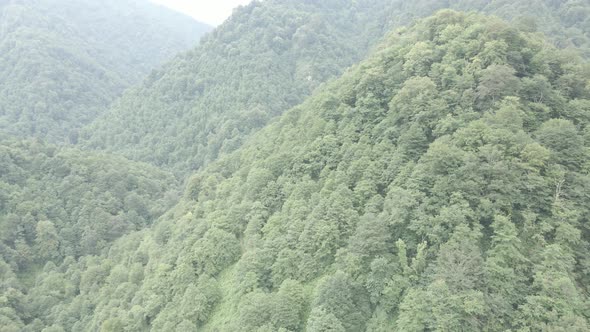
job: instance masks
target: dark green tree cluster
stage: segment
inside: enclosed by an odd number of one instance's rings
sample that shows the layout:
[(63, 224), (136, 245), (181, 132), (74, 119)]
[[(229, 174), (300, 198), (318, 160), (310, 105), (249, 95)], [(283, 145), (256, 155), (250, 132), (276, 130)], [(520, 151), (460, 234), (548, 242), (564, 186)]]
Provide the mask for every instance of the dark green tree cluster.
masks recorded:
[(396, 18), (397, 24), (406, 24), (409, 19), (427, 16), (438, 10), (445, 9), (451, 9), (465, 11), (475, 11), (490, 15), (495, 15), (507, 20), (511, 21), (521, 29), (529, 32), (542, 31), (553, 44), (560, 48), (569, 48), (579, 50), (586, 58), (590, 57), (590, 12), (587, 1), (581, 0), (456, 0), (439, 1), (433, 0), (425, 0), (407, 1), (401, 0), (396, 2), (395, 9), (399, 14)]
[(146, 1), (126, 0), (90, 1), (34, 0), (30, 1), (1, 1), (0, 7), (0, 131), (19, 137), (36, 137), (59, 143), (76, 142), (79, 129), (106, 110), (114, 99), (122, 93), (123, 89), (142, 80), (152, 69), (170, 59), (176, 54), (196, 44), (199, 38), (209, 27)]
[(0, 175), (0, 221), (4, 256), (15, 267), (25, 267), (32, 262), (44, 262), (69, 256), (96, 255), (109, 243), (123, 234), (144, 228), (166, 211), (175, 200), (177, 183), (170, 174), (145, 164), (130, 162), (124, 158), (61, 148), (34, 141), (24, 141), (20, 142), (2, 141), (0, 145), (0, 167), (3, 171)]
[[(97, 255), (108, 248), (112, 242), (123, 235), (146, 227), (173, 205), (177, 198), (176, 190), (177, 184), (173, 176), (150, 166), (131, 162), (123, 158), (60, 148), (35, 141), (14, 142), (3, 140), (0, 144), (0, 230), (0, 308), (0, 330), (6, 331), (19, 330), (23, 326), (8, 324), (16, 314), (25, 320), (78, 293), (74, 286), (67, 284), (64, 278), (55, 274), (56, 265), (74, 263), (78, 257)], [(84, 264), (88, 258), (82, 258), (78, 264)]]
[[(590, 67), (582, 58), (551, 46), (542, 36), (496, 18), (446, 11), (391, 34), (373, 55), (258, 132), (241, 147), (192, 176), (179, 203), (145, 231), (124, 235), (99, 257), (87, 257), (46, 265), (24, 298), (15, 291), (16, 275), (6, 268), (2, 320), (11, 323), (15, 330), (194, 331), (588, 331), (590, 315), (587, 291), (590, 262), (587, 257), (590, 179)], [(48, 249), (52, 247), (56, 234), (46, 222), (36, 224)]]

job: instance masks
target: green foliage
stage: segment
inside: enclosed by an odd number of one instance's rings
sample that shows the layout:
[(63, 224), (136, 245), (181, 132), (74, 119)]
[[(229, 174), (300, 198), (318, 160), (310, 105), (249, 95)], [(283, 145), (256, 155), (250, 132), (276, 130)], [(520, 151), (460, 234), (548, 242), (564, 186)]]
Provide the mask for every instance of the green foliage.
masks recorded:
[[(393, 34), (376, 54), (254, 136), (246, 145), (197, 174), (189, 184), (184, 198), (174, 215), (190, 215), (190, 222), (161, 219), (158, 226), (170, 232), (150, 256), (150, 264), (165, 264), (191, 257), (195, 274), (224, 275), (224, 293), (218, 303), (218, 308), (202, 326), (207, 329), (280, 330), (379, 330), (381, 324), (391, 324), (386, 330), (412, 331), (431, 330), (500, 331), (539, 326), (536, 321), (551, 327), (586, 327), (584, 287), (572, 281), (584, 276), (577, 264), (554, 268), (564, 274), (557, 279), (577, 303), (568, 307), (557, 298), (543, 299), (543, 294), (558, 287), (540, 280), (554, 280), (557, 272), (541, 271), (547, 246), (564, 246), (572, 262), (581, 262), (587, 243), (580, 226), (588, 212), (581, 189), (570, 181), (589, 181), (581, 163), (588, 150), (580, 134), (588, 123), (564, 106), (559, 113), (536, 113), (544, 101), (566, 106), (570, 101), (566, 91), (588, 77), (580, 60), (566, 58), (536, 35), (524, 33), (497, 19), (441, 11), (437, 16), (420, 22), (399, 35)], [(176, 296), (166, 289), (171, 279), (164, 273), (149, 273), (136, 296), (143, 298), (155, 288), (161, 288), (162, 300)], [(294, 280), (316, 291), (294, 290), (302, 307), (280, 304), (285, 283)], [(548, 83), (547, 96), (562, 95), (562, 99), (541, 98), (520, 88), (526, 79)], [(413, 51), (417, 45), (430, 45), (432, 58), (416, 67), (403, 64), (426, 51)], [(512, 56), (490, 55), (490, 45), (498, 45)], [(576, 91), (576, 100), (588, 100), (590, 90)], [(511, 74), (494, 83), (494, 69)], [(561, 140), (580, 142), (572, 152)], [(146, 247), (156, 233), (149, 233), (142, 241)], [(555, 314), (539, 316), (548, 305)], [(223, 273), (237, 260), (234, 274)], [(212, 232), (218, 233), (224, 244), (213, 241)]]
[[(36, 208), (37, 200), (15, 200), (6, 206), (15, 211), (2, 218), (3, 250), (12, 254), (0, 268), (2, 275), (1, 319), (11, 328), (82, 330), (329, 331), (579, 331), (588, 330), (588, 247), (589, 136), (590, 74), (583, 59), (552, 46), (526, 19), (513, 26), (497, 18), (446, 10), (390, 34), (369, 58), (348, 70), (342, 77), (319, 87), (312, 97), (267, 124), (270, 118), (302, 100), (307, 93), (362, 53), (355, 38), (346, 43), (332, 34), (341, 29), (349, 36), (358, 27), (342, 27), (343, 22), (366, 22), (372, 2), (354, 1), (355, 11), (347, 12), (352, 3), (344, 0), (287, 2), (269, 0), (244, 7), (196, 50), (171, 64), (121, 101), (114, 111), (120, 121), (104, 120), (89, 130), (88, 146), (101, 147), (172, 168), (180, 174), (208, 164), (190, 179), (178, 204), (145, 229), (122, 236), (96, 255), (55, 259), (38, 269), (34, 283), (18, 277), (12, 265), (33, 267), (59, 253), (67, 242), (53, 213), (20, 214)], [(153, 197), (132, 186), (117, 187), (138, 164), (132, 164), (120, 173), (92, 177), (109, 195), (97, 204), (105, 210), (90, 214), (102, 219), (125, 212), (123, 220), (160, 215), (151, 209), (166, 192), (165, 186)], [(57, 158), (71, 150), (57, 150), (56, 154), (32, 153), (30, 159), (12, 151), (0, 156), (12, 176), (0, 185), (2, 202), (31, 177), (19, 170), (27, 160), (38, 160), (44, 166), (33, 174), (50, 174), (61, 180), (77, 172)], [(335, 53), (319, 60), (320, 81), (293, 80), (305, 67), (283, 73), (274, 64), (295, 64), (298, 53), (308, 66), (306, 54), (322, 54), (319, 50)], [(515, 8), (533, 8), (520, 1), (453, 1), (448, 5), (512, 14)], [(401, 3), (394, 2), (388, 15), (403, 22), (415, 9), (425, 13), (443, 2), (417, 1), (404, 12), (392, 14)], [(546, 17), (561, 17), (563, 2), (536, 2)], [(122, 146), (101, 128), (113, 123), (130, 128), (121, 129)], [(356, 49), (330, 70), (326, 64), (350, 43)], [(579, 24), (579, 5), (573, 9), (567, 30)], [(182, 124), (168, 126), (171, 112), (178, 114)], [(146, 170), (137, 178), (162, 179)], [(32, 257), (27, 261), (13, 263), (12, 257)], [(269, 32), (285, 25), (294, 31)], [(282, 75), (262, 76), (271, 69)], [(284, 32), (293, 38), (274, 38)], [(39, 251), (48, 256), (36, 261)]]
[[(578, 281), (583, 273), (578, 267), (587, 243), (580, 226), (588, 212), (582, 188), (587, 180), (583, 161), (588, 152), (581, 134), (588, 124), (576, 109), (566, 107), (575, 98), (580, 106), (590, 95), (588, 89), (577, 90), (578, 82), (588, 80), (580, 60), (565, 57), (537, 36), (518, 31), (500, 20), (446, 11), (391, 36), (373, 56), (254, 136), (246, 145), (197, 174), (189, 182), (182, 202), (141, 237), (123, 237), (99, 265), (85, 266), (80, 285), (83, 294), (102, 294), (85, 300), (98, 309), (81, 325), (89, 328), (122, 322), (126, 326), (151, 326), (155, 329), (177, 329), (181, 326), (252, 331), (302, 330), (339, 331), (378, 330), (389, 323), (387, 330), (414, 331), (429, 330), (464, 331), (554, 328), (584, 329), (586, 298)], [(119, 300), (117, 285), (128, 281), (109, 261), (135, 269), (134, 286), (128, 289), (131, 301)], [(127, 311), (142, 308), (139, 322), (105, 320), (116, 310)], [(547, 89), (542, 98), (524, 85), (539, 81)], [(141, 210), (135, 196), (126, 203)], [(211, 278), (223, 278), (222, 288)], [(56, 304), (66, 312), (69, 303)], [(573, 306), (565, 303), (565, 298), (575, 299)], [(566, 265), (555, 265), (567, 256)], [(575, 147), (562, 143), (574, 140)], [(536, 112), (545, 108), (556, 111)]]
[(256, 1), (240, 9), (227, 21), (201, 41), (201, 45), (151, 74), (144, 84), (128, 92), (110, 111), (84, 130), (81, 136), (81, 144), (85, 147), (120, 153), (131, 159), (143, 161), (171, 169), (182, 176), (211, 162), (219, 155), (233, 151), (241, 145), (250, 134), (260, 129), (272, 119), (299, 103), (322, 83), (341, 74), (345, 68), (360, 60), (385, 32), (391, 5), (386, 1), (363, 1), (336, 0), (319, 2), (307, 1)]
[(26, 270), (36, 263), (43, 264), (48, 261), (58, 262), (69, 256), (75, 257), (98, 254), (121, 235), (144, 228), (173, 204), (175, 197), (175, 180), (171, 175), (147, 165), (130, 162), (122, 158), (82, 152), (74, 149), (63, 149), (37, 142), (25, 142), (0, 141), (0, 167), (3, 171), (0, 177), (0, 195), (3, 199), (0, 208), (1, 254), (5, 261), (11, 264), (14, 271)]
[(309, 318), (306, 330), (312, 332), (344, 332), (346, 331), (342, 324), (334, 314), (326, 312), (327, 311), (320, 307), (315, 307), (312, 311)]
[[(321, 84), (341, 74), (344, 69), (362, 58), (388, 29), (410, 23), (416, 18), (425, 17), (441, 9), (474, 10), (513, 20), (526, 31), (540, 30), (550, 36), (554, 44), (562, 48), (575, 48), (590, 58), (589, 20), (581, 18), (588, 9), (577, 0), (558, 2), (549, 0), (485, 1), (401, 1), (360, 1), (340, 0), (316, 2), (310, 1), (289, 2), (276, 0), (253, 3), (237, 11), (235, 15), (205, 39), (199, 47), (154, 72), (144, 84), (130, 91), (103, 116), (82, 131), (81, 144), (85, 147), (119, 153), (131, 159), (146, 162), (173, 170), (175, 174), (183, 176), (240, 147), (250, 135), (265, 126), (271, 120), (302, 101)], [(488, 31), (491, 37), (503, 37), (507, 40), (487, 40), (484, 45), (455, 39), (454, 57), (470, 60), (477, 55), (473, 65), (486, 69), (474, 75), (464, 75), (454, 66), (442, 66), (437, 60), (436, 43), (454, 37), (460, 27), (451, 23), (441, 28), (440, 40), (418, 41), (407, 53), (403, 61), (394, 65), (417, 77), (407, 81), (409, 94), (414, 86), (420, 92), (415, 103), (394, 103), (390, 108), (403, 104), (411, 115), (420, 102), (436, 103), (442, 108), (441, 100), (425, 101), (432, 85), (424, 81), (433, 73), (445, 84), (479, 84), (474, 91), (468, 91), (464, 98), (478, 98), (477, 109), (484, 109), (521, 87), (541, 101), (547, 98), (560, 99), (559, 94), (545, 94), (552, 89), (542, 79), (543, 75), (523, 78), (522, 68), (540, 59), (528, 59), (528, 52), (519, 52), (512, 33), (499, 24)], [(423, 150), (428, 140), (420, 123), (401, 140), (407, 143), (408, 157)], [(376, 90), (362, 97), (367, 107), (359, 108), (369, 122), (368, 108), (378, 113), (373, 104)], [(375, 80), (379, 75), (375, 73), (366, 80)], [(542, 105), (557, 106), (548, 101)], [(427, 105), (433, 111), (436, 105)], [(536, 13), (534, 18), (526, 13)], [(462, 82), (452, 82), (460, 77)]]
[(17, 137), (39, 137), (55, 143), (76, 143), (79, 129), (105, 111), (123, 89), (138, 82), (153, 69), (182, 51), (196, 44), (200, 36), (210, 28), (166, 9), (146, 2), (129, 0), (121, 1), (110, 0), (97, 3), (93, 1), (34, 0), (26, 2), (3, 1), (0, 6), (0, 131)]
[(195, 243), (194, 254), (194, 260), (193, 265), (196, 266), (196, 270), (198, 274), (215, 275), (235, 261), (238, 257), (240, 253), (240, 248), (236, 238), (232, 235), (220, 229), (213, 228), (208, 230), (204, 237)]
[(202, 277), (197, 282), (197, 286), (190, 285), (186, 290), (183, 296), (181, 311), (181, 315), (185, 318), (186, 321), (199, 323), (203, 323), (207, 321), (216, 303), (220, 298), (218, 287), (215, 281), (206, 277)]

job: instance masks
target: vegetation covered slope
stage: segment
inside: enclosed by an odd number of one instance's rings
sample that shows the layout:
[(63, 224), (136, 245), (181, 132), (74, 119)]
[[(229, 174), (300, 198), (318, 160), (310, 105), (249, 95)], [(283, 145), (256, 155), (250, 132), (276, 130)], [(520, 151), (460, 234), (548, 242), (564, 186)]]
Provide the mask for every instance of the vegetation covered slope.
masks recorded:
[[(116, 238), (130, 231), (144, 228), (173, 204), (177, 184), (170, 174), (145, 164), (129, 162), (123, 158), (56, 147), (35, 141), (0, 141), (0, 221), (2, 253), (6, 261), (16, 267), (25, 268), (31, 262), (59, 261), (66, 256), (76, 257), (97, 254)], [(44, 226), (54, 237), (51, 250), (41, 243), (40, 232)]]
[(382, 37), (385, 31), (408, 24), (417, 17), (425, 17), (442, 8), (479, 11), (517, 21), (522, 28), (532, 32), (537, 29), (550, 35), (555, 44), (561, 48), (574, 47), (584, 50), (590, 49), (590, 10), (588, 4), (578, 0), (558, 1), (547, 0), (441, 1), (424, 0), (410, 1), (359, 0), (299, 1), (270, 0), (254, 3), (238, 11), (232, 18), (213, 33), (200, 47), (170, 63), (152, 76), (144, 85), (130, 92), (106, 114), (83, 131), (82, 146), (120, 153), (130, 158), (169, 168), (183, 176), (215, 159), (219, 155), (235, 150), (253, 132), (261, 128), (272, 118), (299, 103), (323, 82), (338, 75), (347, 67), (360, 59), (373, 44)]
[[(191, 179), (182, 202), (148, 231), (121, 238), (105, 257), (63, 262), (60, 266), (48, 266), (28, 296), (19, 297), (9, 283), (5, 284), (4, 319), (20, 329), (25, 324), (69, 330), (240, 331), (588, 331), (588, 252), (590, 108), (590, 68), (581, 59), (553, 48), (540, 35), (522, 32), (498, 19), (445, 11), (391, 35), (377, 53), (265, 128), (240, 149), (203, 170)], [(15, 316), (19, 305), (40, 308), (36, 300), (57, 297), (56, 306), (47, 306), (24, 319)]]
[(214, 159), (218, 154), (235, 150), (251, 132), (262, 127), (272, 118), (299, 103), (317, 87), (328, 79), (340, 75), (343, 69), (360, 60), (371, 45), (385, 33), (392, 2), (383, 0), (364, 0), (296, 1), (270, 0), (257, 1), (236, 11), (230, 19), (203, 40), (198, 48), (178, 58), (150, 76), (144, 84), (128, 93), (106, 114), (86, 129), (82, 137), (82, 146), (120, 153), (129, 158), (171, 168), (183, 176)]
[[(36, 290), (37, 275), (62, 262), (75, 262), (80, 256), (91, 257), (108, 248), (114, 240), (127, 233), (144, 228), (168, 209), (177, 201), (177, 184), (173, 176), (148, 165), (129, 162), (123, 158), (56, 147), (35, 141), (0, 141), (0, 240), (0, 307), (0, 331), (20, 331), (22, 326), (12, 324), (10, 316), (18, 315), (25, 320), (35, 313), (50, 308), (66, 295), (72, 296), (75, 289), (62, 289), (53, 282), (48, 290), (52, 293), (37, 295)], [(29, 302), (22, 301), (23, 293), (37, 300)], [(5, 308), (7, 304), (15, 305), (12, 310)], [(31, 328), (35, 331), (41, 331), (36, 327)]]
[(192, 47), (209, 27), (184, 16), (142, 0), (75, 1), (67, 0), (44, 0), (22, 1), (11, 0), (0, 2), (0, 131), (20, 137), (39, 137), (55, 142), (76, 141), (77, 129), (88, 123), (108, 107), (124, 88), (141, 80), (154, 68), (178, 53)]
[(590, 58), (590, 8), (587, 1), (583, 0), (453, 0), (446, 1), (424, 0), (416, 1), (398, 1), (401, 23), (412, 17), (423, 17), (434, 11), (446, 8), (465, 11), (476, 11), (490, 15), (495, 15), (514, 22), (522, 29), (529, 31), (538, 29), (547, 35), (548, 39), (559, 48), (574, 48), (581, 52), (586, 58)]

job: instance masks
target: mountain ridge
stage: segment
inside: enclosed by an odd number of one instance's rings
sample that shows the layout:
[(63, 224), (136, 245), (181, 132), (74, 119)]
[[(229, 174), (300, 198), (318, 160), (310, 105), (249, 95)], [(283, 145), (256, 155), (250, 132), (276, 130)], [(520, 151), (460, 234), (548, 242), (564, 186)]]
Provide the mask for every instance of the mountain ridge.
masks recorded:
[[(527, 1), (450, 1), (445, 3), (428, 1), (357, 1), (335, 0), (319, 3), (305, 1), (295, 4), (278, 0), (254, 2), (240, 10), (211, 34), (201, 46), (172, 62), (150, 77), (142, 86), (130, 91), (105, 115), (84, 129), (81, 141), (83, 147), (108, 151), (169, 169), (182, 178), (212, 161), (218, 156), (235, 150), (252, 134), (273, 118), (300, 102), (321, 84), (336, 77), (368, 51), (392, 28), (405, 26), (415, 19), (426, 16), (444, 8), (477, 11), (513, 19), (525, 30), (546, 32), (555, 45), (585, 52), (588, 48), (590, 30), (580, 14), (567, 14), (571, 12), (583, 13), (587, 8), (573, 0), (557, 4), (549, 0)], [(535, 19), (525, 14), (533, 11), (541, 14)], [(122, 124), (115, 129), (113, 123)]]
[[(45, 317), (64, 329), (145, 330), (330, 331), (381, 331), (551, 329), (583, 331), (588, 328), (585, 291), (588, 242), (584, 226), (587, 221), (588, 153), (585, 138), (589, 95), (587, 62), (552, 47), (539, 35), (523, 32), (496, 18), (444, 11), (391, 35), (374, 54), (254, 135), (246, 144), (200, 171), (189, 181), (183, 199), (147, 231), (121, 238), (104, 257), (95, 261), (65, 264), (50, 273), (81, 292), (68, 303), (62, 302)], [(57, 313), (72, 313), (80, 305), (96, 308), (90, 316), (76, 315), (76, 324)], [(85, 282), (79, 283), (67, 276), (77, 269)], [(562, 148), (566, 142), (577, 142), (569, 149)]]
[(16, 137), (39, 137), (54, 143), (68, 143), (77, 141), (77, 130), (103, 112), (110, 104), (127, 87), (138, 82), (154, 68), (177, 53), (197, 43), (200, 35), (209, 30), (207, 26), (175, 13), (140, 0), (104, 1), (99, 4), (92, 1), (35, 0), (31, 1), (7, 1), (0, 8), (0, 59), (4, 65), (0, 74), (0, 131)]
[[(231, 20), (203, 39), (200, 47), (181, 55), (154, 72), (119, 101), (114, 113), (85, 129), (79, 146), (61, 147), (36, 141), (0, 140), (0, 194), (0, 327), (9, 331), (311, 331), (585, 331), (589, 329), (589, 280), (590, 105), (590, 66), (586, 57), (583, 1), (437, 1), (397, 2), (332, 0), (323, 2), (269, 0), (241, 8)], [(444, 10), (400, 28), (400, 24), (442, 6), (482, 10), (515, 19), (510, 23), (494, 16)], [(542, 13), (543, 27), (521, 15), (527, 8)], [(379, 20), (371, 16), (379, 8)]]

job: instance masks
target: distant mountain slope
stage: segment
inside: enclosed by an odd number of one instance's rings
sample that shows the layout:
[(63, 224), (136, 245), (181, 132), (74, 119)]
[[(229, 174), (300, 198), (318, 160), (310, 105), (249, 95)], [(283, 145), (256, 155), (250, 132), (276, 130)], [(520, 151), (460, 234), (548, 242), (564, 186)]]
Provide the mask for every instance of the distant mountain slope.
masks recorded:
[(575, 48), (583, 54), (586, 58), (590, 58), (590, 5), (587, 0), (450, 0), (446, 1), (428, 0), (406, 1), (407, 0), (396, 1), (401, 24), (412, 18), (423, 17), (438, 10), (447, 8), (465, 11), (476, 11), (490, 15), (495, 15), (513, 22), (523, 29), (531, 31), (537, 30), (543, 32), (552, 43), (560, 48)]
[(0, 132), (21, 137), (38, 137), (55, 142), (75, 141), (78, 128), (94, 119), (128, 86), (138, 82), (152, 70), (178, 53), (196, 44), (200, 36), (211, 28), (189, 18), (148, 2), (139, 0), (76, 1), (70, 0), (11, 0), (0, 3)]
[(234, 15), (205, 39), (199, 47), (173, 61), (155, 73), (141, 86), (128, 92), (110, 111), (86, 129), (81, 140), (83, 146), (120, 153), (130, 158), (168, 167), (183, 175), (215, 159), (218, 154), (235, 150), (250, 133), (262, 127), (271, 119), (300, 102), (323, 82), (340, 74), (344, 69), (362, 58), (368, 50), (387, 31), (391, 0), (360, 0), (298, 1), (270, 0), (257, 1), (236, 11)]
[[(152, 166), (140, 163), (131, 162), (119, 156), (109, 156), (102, 153), (86, 152), (75, 149), (58, 147), (34, 141), (9, 141), (0, 141), (0, 203), (0, 252), (6, 261), (21, 269), (33, 263), (58, 262), (63, 258), (97, 254), (114, 240), (124, 234), (144, 228), (173, 204), (178, 185), (171, 175)], [(38, 243), (39, 229), (43, 223), (50, 224), (55, 233), (56, 246), (51, 253), (33, 250)]]
[[(588, 287), (590, 283), (588, 251), (590, 124), (590, 71), (586, 61), (552, 47), (539, 35), (519, 30), (497, 18), (445, 11), (390, 36), (375, 54), (254, 135), (245, 145), (202, 170), (192, 178), (181, 202), (147, 231), (120, 239), (103, 258), (65, 263), (42, 274), (27, 300), (37, 308), (39, 319), (57, 330), (250, 331), (588, 331)], [(39, 299), (56, 298), (49, 285), (58, 281), (62, 287), (80, 291), (62, 295), (57, 306), (47, 310)]]
[(238, 11), (231, 19), (216, 30), (200, 47), (168, 64), (141, 86), (128, 92), (110, 111), (84, 130), (81, 141), (83, 146), (120, 153), (130, 158), (170, 168), (178, 174), (185, 175), (215, 159), (217, 155), (232, 151), (241, 145), (244, 139), (275, 117), (300, 101), (323, 82), (341, 73), (345, 68), (361, 58), (364, 53), (392, 27), (398, 27), (410, 23), (413, 19), (430, 15), (439, 9), (450, 7), (461, 10), (474, 10), (497, 15), (517, 21), (524, 29), (547, 32), (559, 47), (577, 46), (590, 56), (588, 10), (588, 6), (576, 0), (562, 2), (546, 0), (485, 1), (481, 0), (463, 1), (399, 0), (395, 1), (363, 0), (299, 1), (269, 0), (254, 3)]

